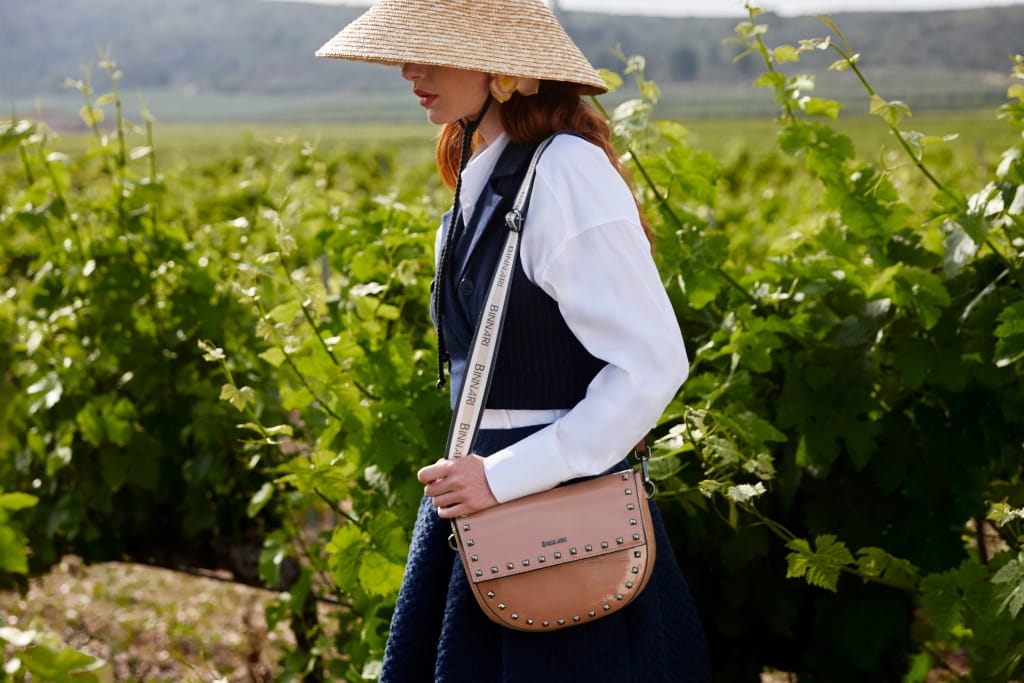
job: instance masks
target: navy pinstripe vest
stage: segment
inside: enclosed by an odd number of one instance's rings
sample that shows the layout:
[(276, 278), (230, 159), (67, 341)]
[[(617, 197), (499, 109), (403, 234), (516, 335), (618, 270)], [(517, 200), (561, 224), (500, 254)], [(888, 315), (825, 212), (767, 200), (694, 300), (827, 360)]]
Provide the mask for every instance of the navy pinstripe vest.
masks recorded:
[[(527, 278), (521, 263), (517, 263), (504, 326), (486, 408), (539, 410), (571, 408), (584, 397), (588, 385), (605, 363), (588, 353), (565, 323), (555, 301)], [(468, 227), (459, 217), (450, 263), (444, 282), (438, 284), (445, 287), (444, 334), (450, 358), (451, 398), (454, 407), (465, 376), (465, 368), (475, 326), (507, 234), (504, 222), (537, 144), (518, 144), (510, 142), (502, 153), (477, 202)], [(523, 231), (546, 229), (544, 225), (531, 222), (529, 214)]]

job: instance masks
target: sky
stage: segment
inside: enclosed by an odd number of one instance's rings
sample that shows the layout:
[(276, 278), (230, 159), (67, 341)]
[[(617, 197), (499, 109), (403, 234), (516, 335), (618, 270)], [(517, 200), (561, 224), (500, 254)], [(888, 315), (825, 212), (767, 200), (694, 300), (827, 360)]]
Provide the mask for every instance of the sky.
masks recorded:
[[(1024, 0), (760, 0), (754, 0), (753, 4), (782, 15), (808, 15), (846, 12), (935, 10), (1017, 5), (1024, 4)], [(668, 16), (745, 16), (744, 0), (720, 0), (714, 3), (703, 0), (558, 0), (561, 7), (566, 10), (614, 12), (628, 14), (648, 14)], [(336, 4), (367, 5), (372, 4), (372, 0), (287, 0)]]

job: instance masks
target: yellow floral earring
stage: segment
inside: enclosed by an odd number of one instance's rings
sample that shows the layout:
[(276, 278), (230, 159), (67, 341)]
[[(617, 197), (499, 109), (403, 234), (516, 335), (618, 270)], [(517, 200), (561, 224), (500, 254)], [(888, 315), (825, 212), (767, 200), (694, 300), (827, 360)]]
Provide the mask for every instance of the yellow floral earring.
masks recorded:
[(509, 100), (513, 92), (518, 92), (524, 96), (528, 96), (536, 94), (539, 90), (539, 80), (531, 78), (522, 78), (513, 76), (494, 74), (490, 80), (490, 91), (493, 96), (499, 103), (503, 103)]

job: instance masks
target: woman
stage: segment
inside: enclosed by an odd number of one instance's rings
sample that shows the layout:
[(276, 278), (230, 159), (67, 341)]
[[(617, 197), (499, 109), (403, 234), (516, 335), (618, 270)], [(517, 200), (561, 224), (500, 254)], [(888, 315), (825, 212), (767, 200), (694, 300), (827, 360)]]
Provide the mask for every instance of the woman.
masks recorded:
[(437, 161), (443, 181), (455, 190), (454, 206), (439, 229), (433, 309), (439, 340), (439, 384), (444, 384), (443, 365), (450, 371), (453, 401), (462, 385), (475, 324), (506, 234), (504, 221), (534, 149), (543, 139), (563, 130), (541, 157), (490, 392), (472, 456), (435, 462), (418, 472), (425, 489), (383, 665), (382, 681), (708, 681), (706, 643), (691, 598), (655, 508), (658, 551), (653, 577), (644, 592), (627, 608), (600, 620), (549, 633), (526, 633), (502, 628), (488, 620), (472, 598), (459, 559), (449, 547), (450, 519), (613, 468), (656, 421), (685, 378), (688, 361), (679, 328), (652, 259), (649, 237), (612, 145), (607, 124), (581, 97), (607, 91), (603, 82), (541, 0), (382, 0), (317, 51), (317, 55), (398, 65), (431, 122), (442, 126)]

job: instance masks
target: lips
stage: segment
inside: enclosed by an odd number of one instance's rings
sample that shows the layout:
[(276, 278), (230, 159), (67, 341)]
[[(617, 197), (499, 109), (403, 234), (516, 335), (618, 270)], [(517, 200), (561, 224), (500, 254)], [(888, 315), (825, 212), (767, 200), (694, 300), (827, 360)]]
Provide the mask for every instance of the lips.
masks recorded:
[(437, 99), (437, 95), (420, 89), (416, 89), (412, 92), (419, 98), (419, 104), (424, 107), (429, 106), (433, 101)]

